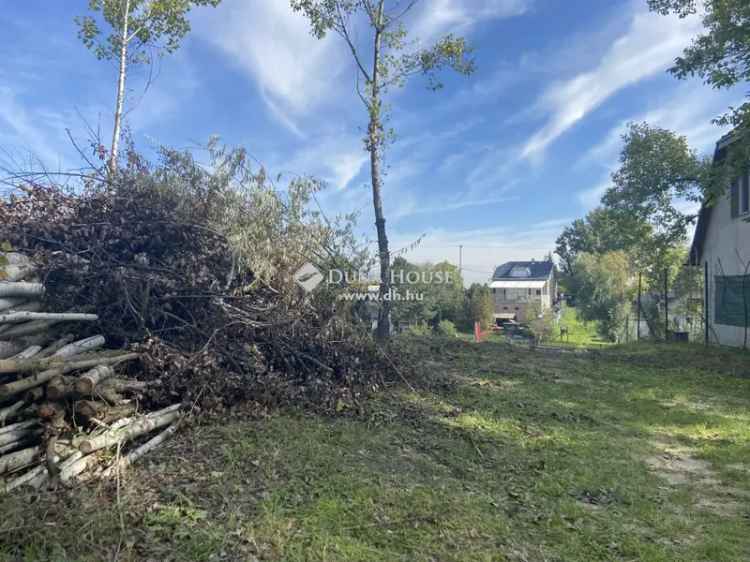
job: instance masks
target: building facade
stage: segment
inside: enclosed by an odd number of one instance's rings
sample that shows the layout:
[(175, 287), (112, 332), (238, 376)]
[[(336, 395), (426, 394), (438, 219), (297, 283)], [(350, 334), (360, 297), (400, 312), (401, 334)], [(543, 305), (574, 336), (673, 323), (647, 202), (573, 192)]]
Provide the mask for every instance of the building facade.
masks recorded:
[[(745, 172), (731, 183), (725, 194), (703, 205), (691, 248), (690, 261), (692, 265), (701, 267), (705, 270), (707, 314), (703, 321), (707, 326), (708, 342), (731, 346), (750, 345), (750, 337), (748, 325), (750, 318), (750, 174)], [(714, 160), (720, 159), (731, 144), (731, 137), (726, 137), (717, 143)]]
[(552, 307), (556, 301), (557, 291), (554, 264), (550, 261), (537, 261), (533, 260), (526, 262), (507, 262), (496, 268), (489, 286), (493, 292), (495, 322), (499, 324), (505, 321), (514, 320), (522, 323), (527, 322), (532, 314), (544, 311)]

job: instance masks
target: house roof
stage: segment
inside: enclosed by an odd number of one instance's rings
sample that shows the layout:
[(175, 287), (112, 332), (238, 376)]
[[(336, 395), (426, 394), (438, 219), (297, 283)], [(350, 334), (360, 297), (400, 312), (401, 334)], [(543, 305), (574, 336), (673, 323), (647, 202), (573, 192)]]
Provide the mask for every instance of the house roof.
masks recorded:
[(490, 288), (535, 288), (539, 289), (544, 287), (546, 280), (524, 279), (504, 279), (502, 280), (493, 280), (489, 285)]
[[(714, 201), (707, 199), (702, 203), (689, 254), (689, 265), (700, 265), (703, 258), (703, 248)], [(727, 147), (735, 140), (730, 132), (720, 138), (716, 144), (713, 159), (714, 164), (725, 157)]]
[[(553, 271), (554, 265), (552, 261), (513, 261), (502, 264), (496, 268), (492, 278), (493, 281), (502, 280), (514, 280), (519, 281), (537, 279), (547, 279)], [(526, 268), (529, 274), (522, 277), (510, 274), (515, 268), (521, 269)]]

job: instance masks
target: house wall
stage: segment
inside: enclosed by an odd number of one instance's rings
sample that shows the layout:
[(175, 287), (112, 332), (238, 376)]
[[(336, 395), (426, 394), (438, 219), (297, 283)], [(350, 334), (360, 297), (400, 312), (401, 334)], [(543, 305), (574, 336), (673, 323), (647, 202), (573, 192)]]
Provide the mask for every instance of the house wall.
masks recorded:
[(515, 313), (517, 321), (525, 323), (528, 319), (528, 309), (530, 304), (535, 303), (541, 303), (542, 310), (546, 310), (552, 306), (554, 285), (553, 280), (551, 279), (546, 282), (541, 295), (536, 295), (536, 289), (532, 289), (532, 294), (528, 296), (528, 291), (524, 288), (525, 294), (517, 294), (518, 289), (508, 289), (506, 295), (509, 298), (504, 298), (503, 289), (496, 289), (493, 294), (496, 314), (505, 313)]
[(709, 338), (711, 342), (723, 345), (742, 346), (744, 341), (745, 328), (741, 327), (718, 324), (715, 320), (715, 276), (728, 275), (744, 275), (744, 267), (750, 260), (750, 223), (744, 221), (748, 216), (731, 218), (730, 199), (727, 195), (719, 200), (710, 212), (703, 250), (703, 259), (708, 262), (709, 288)]

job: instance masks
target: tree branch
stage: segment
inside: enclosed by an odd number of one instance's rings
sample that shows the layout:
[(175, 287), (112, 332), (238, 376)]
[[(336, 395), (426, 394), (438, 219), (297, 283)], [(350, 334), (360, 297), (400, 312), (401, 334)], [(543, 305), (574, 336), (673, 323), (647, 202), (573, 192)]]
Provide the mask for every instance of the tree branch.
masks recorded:
[(368, 82), (371, 82), (370, 75), (364, 67), (360, 59), (359, 55), (347, 29), (345, 19), (337, 1), (336, 7), (340, 29), (337, 30), (344, 39), (349, 47), (355, 61), (360, 71)]

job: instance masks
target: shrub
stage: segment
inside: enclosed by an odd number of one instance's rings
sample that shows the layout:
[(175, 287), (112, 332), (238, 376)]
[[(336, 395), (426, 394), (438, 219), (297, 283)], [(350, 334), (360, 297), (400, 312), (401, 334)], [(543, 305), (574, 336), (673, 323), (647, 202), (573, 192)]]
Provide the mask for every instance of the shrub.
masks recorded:
[(449, 320), (442, 320), (437, 324), (435, 331), (438, 335), (449, 337), (457, 337), (457, 330), (455, 324)]

